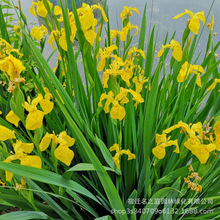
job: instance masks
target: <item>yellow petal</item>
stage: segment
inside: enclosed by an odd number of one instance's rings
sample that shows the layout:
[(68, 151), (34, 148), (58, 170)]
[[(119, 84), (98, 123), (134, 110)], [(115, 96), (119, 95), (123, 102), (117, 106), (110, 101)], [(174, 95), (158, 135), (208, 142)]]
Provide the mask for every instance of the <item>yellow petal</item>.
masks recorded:
[(39, 147), (41, 151), (45, 151), (49, 146), (52, 138), (53, 138), (53, 134), (46, 133), (44, 137), (42, 139), (40, 143)]
[(32, 5), (29, 10), (32, 15), (36, 17), (37, 17), (35, 12), (34, 5), (37, 4), (32, 2)]
[(113, 106), (111, 110), (110, 115), (112, 118), (113, 119), (117, 119), (121, 120), (125, 117), (126, 113), (125, 108), (120, 105), (119, 104), (114, 106)]
[(62, 162), (68, 166), (70, 165), (72, 160), (74, 156), (74, 152), (67, 147), (68, 146), (63, 145), (59, 145), (54, 152), (55, 157)]
[(214, 14), (212, 17), (212, 20), (210, 24), (210, 28), (209, 26), (210, 31), (213, 31), (214, 21)]
[(144, 101), (144, 100), (141, 95), (140, 93), (135, 92), (135, 91), (130, 89), (129, 91), (132, 95), (135, 101), (140, 102), (138, 103), (143, 103)]
[(29, 112), (29, 113), (26, 119), (26, 128), (29, 130), (34, 130), (38, 128), (41, 128), (43, 124), (43, 120), (44, 114), (42, 111), (38, 110), (36, 110)]
[(172, 152), (179, 153), (179, 148), (178, 141), (176, 140), (173, 141), (168, 141), (167, 143), (167, 147), (170, 146), (174, 145), (175, 147), (176, 145), (176, 149)]
[(164, 49), (163, 44), (161, 49), (162, 50), (160, 50), (155, 58), (157, 57), (161, 57), (164, 52)]
[(179, 14), (174, 17), (173, 18), (173, 19), (177, 19), (181, 17), (186, 14), (186, 12), (182, 12), (184, 13)]
[(136, 159), (136, 158), (135, 154), (131, 153), (130, 150), (127, 150), (128, 160)]
[(98, 104), (99, 107), (103, 107), (102, 102), (105, 98), (106, 100), (108, 96), (106, 95), (108, 94), (103, 93), (100, 98), (100, 100)]
[(21, 164), (22, 165), (33, 167), (37, 168), (41, 168), (41, 166), (42, 162), (40, 157), (38, 156), (32, 155), (28, 156), (30, 155), (26, 155), (20, 158)]
[(63, 28), (61, 28), (61, 35), (59, 39), (59, 44), (63, 50), (67, 51), (67, 45), (66, 38), (65, 29)]
[(214, 82), (207, 88), (207, 92), (209, 92), (209, 91), (214, 89), (216, 87), (217, 83), (215, 82)]
[(46, 114), (47, 114), (51, 112), (54, 106), (54, 103), (47, 99), (43, 99), (40, 101), (40, 105), (45, 115)]
[(56, 15), (57, 16), (62, 14), (62, 10), (57, 4), (54, 8), (54, 15)]
[(94, 30), (89, 29), (85, 31), (84, 34), (85, 37), (88, 42), (93, 46), (96, 36), (96, 34)]
[(198, 72), (197, 77), (196, 84), (200, 87), (202, 87), (201, 82), (200, 72), (199, 74)]
[(41, 41), (42, 37), (43, 39), (44, 34), (42, 30), (41, 29), (41, 28), (34, 26), (31, 31), (31, 35), (32, 37), (38, 39), (36, 40)]
[(132, 10), (139, 14), (140, 14), (140, 13), (136, 7), (133, 7)]
[(120, 169), (120, 164), (119, 157), (113, 157), (113, 160), (118, 169)]
[(200, 24), (199, 20), (197, 16), (193, 16), (190, 20), (189, 25), (189, 29), (194, 33), (197, 35), (199, 31), (200, 25)]
[[(195, 14), (203, 23), (203, 27), (205, 24), (205, 18), (204, 11), (200, 12), (199, 12)], [(212, 21), (213, 23), (215, 22), (213, 21)], [(214, 16), (213, 19), (214, 21)]]
[(100, 5), (94, 5), (91, 7), (94, 11), (94, 9), (98, 9), (101, 10), (102, 15), (104, 20), (106, 21), (104, 22), (108, 22), (108, 20), (105, 13), (103, 9)]
[(1, 179), (0, 182), (1, 186), (3, 186), (4, 188), (5, 184)]
[(216, 149), (216, 145), (211, 143), (212, 144), (209, 144), (205, 145), (206, 149), (210, 152), (214, 151)]
[(15, 139), (16, 138), (14, 133), (16, 132), (12, 131), (9, 129), (1, 125), (0, 126), (0, 139), (1, 141), (5, 141), (11, 139)]
[(191, 126), (191, 130), (192, 130), (198, 133), (201, 139), (202, 139), (203, 133), (202, 124), (203, 123), (199, 122), (197, 123), (196, 123)]
[(24, 70), (25, 70), (25, 68), (20, 60), (16, 58), (11, 54), (8, 54), (10, 55), (3, 59), (5, 60), (0, 60), (0, 70), (2, 70), (2, 71), (7, 73), (7, 74), (10, 78), (10, 80), (15, 80), (15, 79), (20, 77), (20, 73)]
[(105, 71), (103, 74), (102, 82), (103, 84), (103, 88), (108, 88), (108, 84), (109, 76), (108, 72)]
[(12, 110), (7, 114), (6, 119), (6, 120), (13, 124), (17, 127), (18, 127), (18, 122), (20, 121), (20, 117), (19, 119), (18, 117)]
[(110, 150), (108, 151), (114, 151), (118, 152), (119, 150), (119, 144), (116, 144), (116, 143), (108, 149)]
[(158, 145), (162, 143), (166, 142), (167, 138), (165, 133), (164, 132), (160, 135), (161, 134), (156, 134), (156, 136), (155, 140), (157, 144)]
[(220, 121), (217, 121), (214, 125), (213, 130), (214, 128), (215, 134), (216, 136), (220, 136)]
[(41, 25), (40, 29), (41, 27), (41, 29), (44, 33), (45, 34), (47, 35), (48, 33), (48, 29), (43, 25)]
[(209, 152), (205, 152), (207, 153), (199, 154), (196, 155), (200, 162), (202, 164), (206, 163), (209, 157)]
[[(58, 142), (61, 144), (64, 144), (68, 146), (69, 147), (73, 145), (74, 145), (75, 141), (75, 139), (71, 137), (68, 135), (67, 135), (66, 131), (64, 131), (60, 133), (58, 138)], [(62, 142), (65, 141), (65, 143)]]
[(13, 175), (13, 173), (6, 171), (5, 170), (6, 181), (11, 182)]
[(13, 146), (15, 153), (19, 151), (21, 151), (25, 153), (30, 153), (32, 152), (34, 148), (34, 144), (32, 143), (21, 143), (23, 142), (19, 140), (18, 139), (14, 145), (13, 143)]
[(179, 43), (179, 42), (176, 41), (172, 39), (170, 43), (171, 48), (173, 51), (172, 55), (176, 60), (180, 62), (182, 59), (183, 54), (182, 51), (181, 47)]
[(44, 1), (38, 1), (37, 6), (36, 13), (41, 17), (46, 18), (47, 14), (48, 13), (46, 8), (43, 2)]
[(156, 147), (152, 149), (152, 152), (154, 155), (155, 156), (159, 159), (163, 159), (165, 157), (166, 153), (165, 148), (159, 145), (157, 146)]

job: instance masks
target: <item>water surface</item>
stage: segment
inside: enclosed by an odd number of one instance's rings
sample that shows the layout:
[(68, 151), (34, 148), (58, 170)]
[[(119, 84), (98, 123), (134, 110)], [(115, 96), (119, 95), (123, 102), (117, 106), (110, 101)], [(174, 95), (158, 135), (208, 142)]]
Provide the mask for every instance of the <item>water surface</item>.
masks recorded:
[[(131, 18), (131, 23), (140, 27), (141, 23), (142, 16), (145, 4), (147, 3), (147, 24), (148, 30), (154, 26), (152, 25), (156, 25), (156, 29), (158, 28), (159, 32), (158, 37), (158, 43), (157, 50), (159, 50), (167, 32), (169, 32), (170, 38), (175, 30), (176, 30), (175, 40), (181, 41), (182, 33), (185, 28), (187, 19), (190, 19), (189, 15), (185, 15), (177, 20), (171, 19), (176, 15), (182, 13), (186, 9), (190, 10), (194, 12), (204, 11), (207, 17), (208, 12), (213, 1), (211, 0), (146, 0), (108, 0), (107, 2), (109, 13), (110, 21), (110, 25), (111, 29), (116, 29), (118, 25), (120, 29), (122, 24), (120, 17), (120, 13), (125, 5), (130, 6), (136, 7), (140, 13), (139, 15), (134, 12)], [(215, 22), (213, 32), (219, 33), (214, 39), (215, 44), (220, 40), (220, 0), (214, 2), (214, 6), (211, 11), (208, 21), (209, 23), (213, 14), (215, 15)], [(29, 11), (31, 4), (32, 0), (21, 0), (21, 3), (24, 14), (27, 15), (28, 22), (31, 23), (31, 22), (38, 23), (37, 18), (31, 15)], [(198, 50), (199, 52), (201, 49), (205, 50), (209, 30), (205, 26), (204, 32), (199, 45)], [(52, 51), (49, 45), (47, 43), (44, 54), (47, 58)], [(137, 44), (138, 36), (134, 38), (133, 44)], [(149, 35), (147, 33), (147, 38)], [(202, 22), (199, 23), (202, 25)]]

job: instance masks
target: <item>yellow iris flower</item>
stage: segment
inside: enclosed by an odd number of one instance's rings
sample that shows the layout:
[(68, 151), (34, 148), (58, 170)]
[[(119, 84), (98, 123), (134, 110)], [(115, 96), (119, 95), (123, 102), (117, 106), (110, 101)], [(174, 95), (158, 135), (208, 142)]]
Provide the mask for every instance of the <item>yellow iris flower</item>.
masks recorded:
[(57, 5), (55, 5), (54, 8), (54, 15), (59, 16), (61, 17), (57, 20), (60, 22), (64, 21), (63, 20), (63, 15), (61, 7)]
[(113, 51), (119, 48), (115, 45), (112, 45), (108, 47), (105, 47), (103, 51), (101, 50), (103, 49), (99, 48), (99, 52), (97, 56), (97, 60), (99, 55), (100, 55), (100, 60), (98, 64), (97, 70), (100, 71), (102, 71), (104, 68), (106, 63), (106, 59), (116, 56), (112, 54)]
[(192, 65), (190, 64), (186, 61), (182, 66), (182, 67), (177, 77), (177, 81), (180, 82), (182, 82), (188, 78), (189, 74), (196, 74), (197, 76), (196, 84), (200, 87), (201, 87), (201, 80), (200, 73), (205, 73), (205, 72), (202, 66), (198, 65)]
[(135, 154), (131, 153), (130, 150), (123, 150), (119, 148), (119, 144), (115, 144), (109, 148), (109, 151), (116, 151), (115, 156), (113, 158), (114, 161), (116, 166), (117, 166), (119, 170), (120, 168), (120, 158), (119, 160), (120, 156), (122, 156), (124, 154), (128, 155), (128, 160), (136, 159), (136, 158)]
[(16, 79), (21, 79), (20, 75), (23, 70), (25, 70), (25, 68), (20, 60), (16, 58), (11, 54), (8, 55), (10, 56), (8, 56), (2, 60), (0, 60), (0, 70), (7, 74), (7, 76), (9, 76), (11, 81), (14, 81)]
[(124, 64), (124, 63), (121, 58), (115, 56), (114, 55), (115, 59), (112, 63), (112, 64), (109, 65), (110, 69), (106, 69), (103, 73), (103, 79), (102, 77), (103, 86), (104, 88), (108, 88), (108, 83), (107, 85), (109, 78), (110, 75), (114, 77), (121, 75), (122, 77), (124, 70), (125, 69), (121, 69), (121, 66), (125, 65)]
[(129, 98), (128, 100), (127, 95), (129, 93), (133, 96), (133, 100), (137, 102), (138, 103), (143, 103), (144, 101), (144, 100), (139, 93), (138, 93), (133, 90), (129, 89), (125, 89), (121, 87), (120, 89), (120, 93), (119, 93), (115, 96), (113, 92), (111, 90), (108, 94), (104, 93), (101, 95), (100, 100), (98, 104), (99, 107), (103, 107), (102, 102), (105, 99), (107, 99), (104, 108), (105, 113), (109, 113), (109, 106), (112, 102), (113, 105), (110, 112), (110, 116), (114, 119), (118, 119), (121, 120), (125, 117), (126, 113), (125, 108), (120, 105), (121, 104), (125, 104), (129, 102)]
[(208, 144), (201, 144), (201, 142), (198, 137), (194, 136), (196, 137), (190, 137), (184, 144), (184, 146), (190, 150), (199, 160), (201, 164), (206, 163), (208, 159), (210, 154), (208, 154), (216, 149), (216, 145), (212, 143)]
[(53, 30), (53, 32), (52, 30), (48, 40), (48, 43), (51, 45), (52, 49), (56, 49), (55, 48), (53, 44), (54, 40), (55, 42), (55, 37), (57, 41), (58, 40), (60, 36), (60, 31), (56, 30)]
[[(37, 13), (40, 17), (46, 18), (48, 12), (45, 6), (43, 1), (41, 1), (37, 0), (37, 2), (33, 2), (32, 0), (32, 6), (30, 8), (30, 10), (29, 10), (32, 15), (36, 17), (37, 16), (36, 13)], [(52, 9), (53, 5), (49, 0), (47, 0), (47, 1), (49, 5), (50, 9)], [(36, 12), (35, 11), (34, 5), (35, 7), (36, 5)]]
[(18, 49), (14, 49), (7, 41), (1, 38), (0, 37), (0, 41), (1, 47), (4, 47), (4, 49), (2, 49), (2, 51), (9, 55), (11, 52), (16, 52), (19, 56), (20, 57), (24, 56), (22, 55), (24, 54), (20, 53)]
[[(52, 49), (56, 49), (55, 48), (53, 44), (54, 40), (55, 42), (55, 38), (58, 42), (60, 46), (63, 50), (67, 51), (67, 44), (65, 31), (64, 27), (63, 29), (62, 27), (60, 31), (56, 30), (53, 30), (50, 35), (48, 41), (49, 44), (51, 45)], [(75, 23), (72, 25), (71, 23), (71, 36), (70, 40), (73, 42), (74, 42), (75, 34), (76, 34), (76, 30)]]
[(2, 141), (11, 140), (9, 139), (13, 139), (17, 138), (15, 136), (15, 132), (10, 130), (10, 129), (7, 128), (1, 125), (0, 126), (0, 140)]
[(174, 145), (176, 146), (176, 150), (175, 148), (174, 152), (179, 153), (179, 146), (177, 140), (170, 140), (170, 137), (167, 138), (165, 133), (164, 133), (160, 135), (158, 134), (156, 134), (156, 141), (157, 145), (156, 147), (152, 149), (152, 153), (159, 159), (163, 159), (165, 157), (166, 153), (165, 148), (170, 146)]
[(102, 77), (103, 86), (104, 88), (108, 88), (108, 84), (109, 76), (115, 77), (120, 76), (121, 76), (122, 80), (125, 81), (128, 87), (131, 85), (130, 80), (133, 76), (135, 67), (133, 60), (134, 60), (134, 57), (139, 57), (140, 55), (144, 58), (145, 58), (145, 54), (144, 53), (141, 49), (137, 49), (135, 46), (129, 50), (128, 55), (128, 59), (126, 59), (124, 63), (122, 59), (116, 55), (112, 54), (113, 49), (114, 50), (118, 48), (114, 44), (109, 47), (104, 49), (104, 51), (100, 50), (99, 52), (100, 56), (100, 61), (98, 65), (98, 70), (100, 70), (100, 71), (104, 68), (106, 61), (106, 59), (111, 58), (115, 58), (109, 66), (110, 68), (105, 70), (103, 73), (103, 79)]
[(128, 56), (130, 59), (134, 56), (138, 57), (140, 54), (145, 60), (145, 54), (143, 50), (137, 48), (137, 47), (133, 46), (130, 50), (129, 49)]
[(216, 87), (217, 83), (220, 83), (220, 79), (216, 78), (215, 78), (214, 82), (207, 88), (207, 92), (214, 89)]
[(193, 12), (186, 9), (184, 10), (186, 11), (174, 17), (173, 19), (177, 19), (181, 17), (186, 14), (188, 14), (191, 18), (189, 24), (189, 29), (194, 33), (197, 35), (199, 31), (200, 25), (199, 19), (200, 20), (203, 22), (203, 26), (205, 24), (205, 20), (204, 11), (200, 12), (194, 13)]
[[(18, 139), (14, 145), (13, 143), (13, 149), (15, 153), (14, 155), (11, 155), (4, 160), (4, 162), (9, 163), (10, 163), (15, 160), (20, 160), (20, 164), (23, 165), (39, 168), (41, 168), (41, 159), (39, 156), (31, 155), (26, 155), (32, 152), (34, 148), (34, 144), (32, 143), (21, 143), (23, 142), (19, 140)], [(6, 171), (5, 170), (6, 176), (6, 181), (7, 181), (11, 182), (13, 175), (13, 173)]]
[(179, 43), (179, 42), (176, 41), (172, 39), (170, 42), (170, 44), (164, 45), (162, 45), (162, 49), (159, 52), (156, 57), (158, 57), (162, 56), (162, 55), (164, 52), (165, 48), (169, 48), (173, 50), (172, 55), (176, 60), (180, 62), (182, 59), (183, 54), (182, 51), (181, 47)]
[(20, 120), (20, 118), (11, 110), (6, 116), (6, 120), (13, 124), (17, 127), (18, 127), (18, 124)]
[[(28, 98), (28, 102), (24, 102), (23, 106), (29, 113), (26, 119), (26, 128), (29, 130), (34, 130), (38, 128), (41, 128), (43, 124), (43, 116), (51, 112), (53, 108), (54, 104), (51, 102), (49, 97), (46, 97), (44, 100), (43, 97), (40, 93), (36, 98), (31, 101), (29, 96)], [(38, 110), (37, 107), (37, 106), (39, 103), (43, 111)]]
[[(143, 88), (143, 84), (144, 84), (150, 80), (148, 79), (146, 79), (143, 75), (139, 74), (139, 76), (132, 77), (134, 78), (132, 79), (133, 83), (135, 83), (136, 88), (136, 92), (140, 93), (141, 92)], [(147, 87), (148, 86), (144, 87), (147, 88)]]
[(132, 30), (134, 27), (136, 30), (135, 36), (136, 35), (138, 34), (138, 29), (139, 31), (138, 26), (132, 25), (131, 24), (129, 21), (128, 24), (124, 27), (122, 29), (119, 33), (120, 35), (120, 40), (122, 41), (126, 41), (126, 38), (130, 30)]
[(113, 42), (113, 39), (119, 35), (120, 34), (120, 30), (119, 32), (118, 28), (115, 30), (111, 29), (110, 32), (110, 42), (111, 46)]
[(139, 14), (139, 12), (137, 8), (135, 7), (130, 6), (130, 7), (125, 6), (120, 15), (120, 16), (122, 20), (122, 21), (128, 17), (128, 16), (132, 16), (133, 15), (132, 11), (137, 12), (135, 13)]
[(47, 28), (43, 25), (42, 25), (39, 27), (34, 26), (31, 31), (31, 36), (39, 41), (42, 41), (40, 40), (44, 37), (43, 36), (48, 34), (48, 32)]
[[(165, 148), (167, 145), (167, 143), (166, 134), (178, 128), (181, 128), (181, 132), (182, 130), (189, 138), (184, 142), (184, 146), (192, 152), (199, 160), (201, 164), (202, 164), (206, 163), (209, 157), (211, 152), (215, 150), (220, 150), (220, 121), (216, 122), (213, 128), (215, 134), (215, 138), (214, 140), (213, 135), (210, 134), (208, 139), (206, 136), (206, 131), (203, 131), (203, 126), (201, 122), (198, 122), (194, 124), (189, 124), (189, 125), (181, 121), (177, 123), (179, 124), (174, 125), (169, 128), (165, 130), (164, 130), (162, 135), (156, 135), (156, 141), (158, 145), (153, 149), (153, 153), (157, 158), (162, 159), (165, 155)], [(206, 141), (209, 140), (209, 144), (205, 144), (204, 141)]]
[(45, 151), (49, 146), (52, 139), (52, 147), (55, 148), (58, 143), (59, 145), (54, 151), (54, 156), (59, 160), (64, 163), (68, 166), (70, 165), (72, 160), (74, 156), (74, 152), (68, 148), (75, 144), (75, 139), (67, 135), (66, 131), (62, 131), (57, 137), (55, 134), (51, 134), (47, 133), (45, 135), (41, 141), (39, 147), (41, 151)]
[(96, 37), (95, 28), (95, 27), (97, 24), (97, 20), (94, 16), (93, 12), (95, 9), (99, 9), (101, 11), (103, 18), (106, 21), (104, 22), (108, 22), (108, 20), (103, 9), (100, 5), (92, 5), (91, 7), (87, 4), (83, 3), (81, 8), (78, 8), (77, 10), (82, 29), (84, 33), (84, 35), (87, 41), (92, 45), (94, 44), (94, 41)]

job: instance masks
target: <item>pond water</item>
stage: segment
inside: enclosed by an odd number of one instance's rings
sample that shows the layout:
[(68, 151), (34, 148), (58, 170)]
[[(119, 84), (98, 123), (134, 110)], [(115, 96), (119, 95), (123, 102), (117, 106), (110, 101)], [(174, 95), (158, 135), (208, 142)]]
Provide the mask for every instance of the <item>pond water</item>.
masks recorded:
[[(116, 29), (117, 26), (121, 27), (120, 13), (125, 5), (135, 7), (140, 11), (140, 16), (134, 12), (131, 18), (131, 23), (140, 27), (141, 23), (142, 16), (145, 4), (147, 3), (147, 22), (148, 34), (150, 29), (155, 24), (159, 31), (158, 37), (158, 41), (157, 50), (161, 49), (161, 44), (163, 43), (166, 33), (169, 32), (169, 38), (176, 29), (176, 33), (175, 40), (181, 41), (181, 37), (184, 29), (186, 25), (186, 22), (190, 15), (185, 15), (177, 20), (171, 19), (176, 15), (182, 13), (186, 9), (190, 10), (194, 12), (198, 12), (204, 10), (206, 16), (208, 13), (211, 5), (213, 1), (211, 0), (147, 0), (108, 0), (107, 3), (109, 11), (110, 23), (111, 29)], [(215, 15), (214, 33), (215, 32), (219, 33), (213, 40), (217, 43), (220, 39), (220, 12), (219, 14), (220, 6), (220, 0), (216, 0), (209, 16), (208, 21), (209, 23), (213, 14)], [(38, 23), (37, 18), (31, 15), (29, 11), (31, 4), (32, 0), (21, 0), (21, 3), (24, 14), (27, 15), (28, 22), (31, 23), (31, 22)], [(205, 49), (209, 30), (205, 26), (204, 32), (199, 45), (198, 50)], [(52, 51), (49, 44), (47, 44), (45, 49), (44, 56), (48, 57)], [(138, 36), (134, 38), (133, 44), (137, 44)], [(51, 60), (53, 66), (55, 62)]]

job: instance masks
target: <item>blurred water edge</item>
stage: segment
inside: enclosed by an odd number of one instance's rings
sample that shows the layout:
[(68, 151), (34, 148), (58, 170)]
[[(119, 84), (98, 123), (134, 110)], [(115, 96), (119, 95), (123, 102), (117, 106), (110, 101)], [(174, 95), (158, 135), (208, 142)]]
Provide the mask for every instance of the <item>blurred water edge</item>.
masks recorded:
[[(107, 0), (107, 5), (109, 12), (109, 17), (111, 29), (121, 28), (122, 24), (120, 17), (120, 13), (125, 5), (130, 6), (136, 7), (140, 12), (140, 14), (133, 13), (133, 15), (130, 20), (132, 24), (140, 26), (141, 24), (141, 20), (145, 4), (147, 3), (147, 27), (148, 29), (146, 39), (146, 43), (149, 36), (149, 29), (156, 25), (156, 31), (158, 28), (158, 38), (157, 43), (156, 52), (160, 49), (165, 37), (168, 31), (170, 38), (175, 30), (176, 31), (175, 40), (182, 42), (181, 41), (182, 33), (185, 28), (187, 20), (190, 16), (185, 15), (177, 20), (171, 19), (176, 15), (182, 13), (186, 9), (190, 10), (194, 12), (198, 12), (204, 10), (206, 16), (212, 3), (212, 0), (147, 0)], [(220, 7), (220, 0), (216, 1), (208, 19), (210, 23), (213, 13), (215, 16), (214, 32), (220, 33), (220, 15), (219, 11)], [(32, 0), (21, 0), (22, 9), (27, 18), (29, 24), (33, 23), (38, 24), (38, 19), (30, 14), (29, 9), (31, 5)], [(201, 50), (205, 50), (209, 30), (205, 26), (204, 32), (197, 49), (197, 55)], [(46, 44), (46, 46), (43, 54), (47, 59), (52, 51), (50, 45)], [(53, 68), (56, 62), (55, 57), (57, 57), (56, 53), (52, 58), (50, 64)], [(137, 45), (138, 39), (138, 35), (133, 38), (133, 45)], [(82, 0), (74, 0), (79, 7), (82, 3)], [(214, 43), (218, 42), (220, 39), (218, 34), (214, 39)], [(50, 2), (58, 4), (59, 0), (51, 0)], [(93, 3), (100, 3), (100, 0), (94, 0)], [(91, 3), (92, 0), (86, 0), (83, 2)], [(17, 5), (17, 0), (13, 2)], [(69, 5), (70, 4), (70, 0), (68, 0)], [(216, 52), (219, 53), (219, 50)]]

